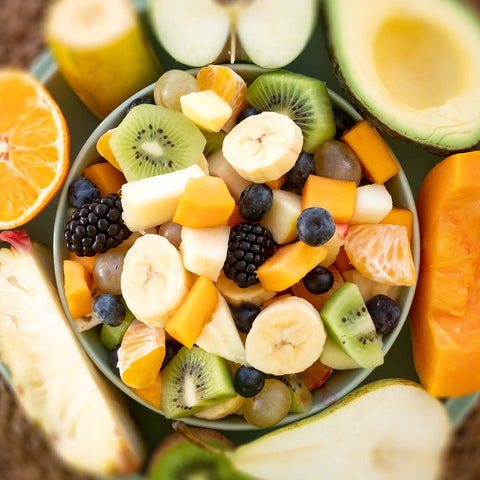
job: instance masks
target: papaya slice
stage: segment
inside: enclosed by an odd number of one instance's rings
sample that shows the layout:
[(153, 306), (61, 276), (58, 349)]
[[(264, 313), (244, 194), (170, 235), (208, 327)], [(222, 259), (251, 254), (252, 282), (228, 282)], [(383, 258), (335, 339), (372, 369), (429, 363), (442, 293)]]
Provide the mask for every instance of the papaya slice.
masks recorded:
[(451, 156), (440, 162), (428, 173), (421, 186), (417, 202), (420, 227), (421, 247), (420, 273), (410, 317), (415, 367), (423, 385), (431, 395), (439, 397), (456, 397), (471, 393), (480, 388), (480, 369), (474, 368), (480, 361), (480, 257), (478, 247), (480, 243), (480, 168), (480, 151), (476, 151)]

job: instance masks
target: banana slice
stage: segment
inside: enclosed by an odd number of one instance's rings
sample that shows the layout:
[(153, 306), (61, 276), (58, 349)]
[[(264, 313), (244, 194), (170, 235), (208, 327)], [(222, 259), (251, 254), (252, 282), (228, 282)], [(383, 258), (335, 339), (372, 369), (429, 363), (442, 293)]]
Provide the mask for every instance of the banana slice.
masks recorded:
[(267, 374), (280, 375), (297, 373), (303, 371), (319, 358), (326, 340), (326, 332), (318, 311), (307, 301), (299, 297), (291, 296), (275, 302), (260, 312), (256, 318), (251, 329), (246, 338), (246, 354), (248, 364)]
[(244, 178), (249, 181), (261, 183), (278, 179), (293, 167), (302, 149), (303, 143), (303, 136), (300, 127), (293, 121), (288, 116), (274, 112), (264, 112), (245, 119), (232, 129), (226, 136), (223, 143), (223, 155), (233, 168)]
[(183, 266), (180, 255), (165, 237), (154, 234), (146, 234), (136, 240), (125, 256), (123, 269), (121, 277), (121, 287), (124, 299), (128, 307), (137, 319), (152, 327), (163, 327), (176, 309), (184, 299), (189, 289), (188, 275)]

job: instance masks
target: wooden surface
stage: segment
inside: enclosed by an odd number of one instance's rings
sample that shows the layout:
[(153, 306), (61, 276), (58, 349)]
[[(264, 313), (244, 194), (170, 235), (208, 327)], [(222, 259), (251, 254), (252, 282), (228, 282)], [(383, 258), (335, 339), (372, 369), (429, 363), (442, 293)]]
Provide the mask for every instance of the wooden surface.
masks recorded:
[[(72, 472), (55, 457), (41, 434), (23, 415), (14, 397), (0, 379), (0, 480), (87, 480), (88, 477)], [(0, 30), (0, 66), (12, 65), (28, 68), (42, 49), (41, 22), (47, 0), (0, 0), (0, 16), (2, 23)], [(466, 421), (455, 434), (446, 458), (443, 480), (480, 480), (480, 405), (472, 411)], [(471, 2), (480, 7), (480, 0), (471, 0)]]

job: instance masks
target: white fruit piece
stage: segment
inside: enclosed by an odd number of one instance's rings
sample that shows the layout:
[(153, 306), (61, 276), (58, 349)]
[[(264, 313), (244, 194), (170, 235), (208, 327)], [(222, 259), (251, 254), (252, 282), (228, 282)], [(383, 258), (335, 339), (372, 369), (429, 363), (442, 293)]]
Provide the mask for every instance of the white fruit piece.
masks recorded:
[(336, 344), (336, 343), (327, 336), (322, 352), (320, 356), (320, 362), (325, 365), (335, 370), (345, 370), (350, 369), (363, 368), (356, 362), (339, 347)]
[(326, 338), (326, 332), (318, 311), (307, 301), (299, 297), (291, 296), (275, 302), (261, 311), (256, 318), (250, 331), (247, 335), (245, 346), (248, 364), (265, 373), (276, 375), (292, 374), (304, 371), (320, 357)]
[(220, 419), (232, 414), (238, 414), (239, 410), (242, 408), (245, 398), (239, 395), (234, 397), (221, 403), (207, 409), (201, 411), (195, 414), (196, 417), (209, 420), (215, 420)]
[(205, 175), (199, 165), (193, 165), (184, 169), (173, 172), (126, 183), (122, 187), (121, 196), (123, 211), (122, 219), (131, 231), (144, 231), (149, 228), (171, 221), (179, 202), (180, 197), (184, 190), (187, 183), (190, 178), (196, 178)]
[(56, 453), (71, 467), (99, 476), (126, 475), (133, 472), (141, 466), (144, 454), (143, 447), (139, 434), (123, 403), (105, 377), (95, 368), (78, 342), (66, 318), (57, 294), (51, 253), (47, 248), (35, 243), (28, 242), (27, 248), (0, 249), (0, 358), (8, 368), (12, 384), (18, 395), (18, 400), (31, 420), (40, 427)]
[(195, 343), (199, 347), (209, 353), (215, 354), (238, 364), (246, 365), (246, 355), (244, 346), (237, 329), (229, 306), (227, 302), (223, 296), (219, 293), (216, 307), (212, 314), (210, 321), (205, 325), (199, 337)]
[(237, 203), (243, 190), (252, 183), (241, 176), (227, 161), (223, 155), (221, 150), (207, 157), (210, 175), (222, 178), (225, 182), (232, 196)]
[(293, 192), (274, 189), (273, 192), (273, 201), (271, 209), (267, 215), (259, 223), (271, 232), (274, 239), (277, 244), (286, 244), (291, 242), (297, 238), (296, 225), (296, 221), (302, 210), (301, 201), (301, 197)]
[(339, 233), (337, 229), (334, 234), (324, 245), (328, 250), (327, 256), (319, 265), (326, 268), (330, 266), (335, 260), (338, 255), (340, 248), (344, 243), (344, 242)]
[(208, 228), (194, 228), (182, 227), (181, 236), (180, 252), (184, 266), (189, 271), (198, 275), (202, 275), (215, 282), (218, 278), (226, 259), (230, 229), (227, 225)]
[(358, 287), (365, 302), (377, 294), (382, 294), (388, 296), (396, 301), (403, 287), (388, 285), (367, 278), (355, 269), (350, 269), (343, 272), (342, 273), (343, 280), (355, 283)]
[(265, 480), (289, 480), (294, 479), (316, 480), (320, 478), (327, 480), (351, 479), (386, 480), (436, 480), (440, 475), (444, 451), (450, 438), (451, 430), (446, 409), (441, 402), (427, 394), (419, 385), (406, 380), (388, 379), (366, 385), (320, 413), (301, 421), (277, 430), (239, 448), (228, 455), (234, 466), (240, 471)]
[(200, 128), (208, 132), (219, 132), (225, 124), (232, 114), (232, 107), (219, 95), (213, 90), (202, 90), (204, 91), (190, 93), (180, 97), (180, 101), (183, 114), (192, 121)]
[(226, 299), (230, 305), (236, 307), (243, 303), (248, 302), (252, 303), (256, 305), (260, 305), (276, 296), (276, 292), (266, 291), (260, 283), (244, 288), (239, 287), (234, 281), (229, 279), (221, 271), (216, 284), (220, 292)]
[(151, 327), (163, 327), (188, 293), (189, 287), (189, 277), (183, 265), (180, 255), (177, 250), (165, 237), (154, 234), (146, 234), (136, 240), (125, 256), (121, 280), (122, 293), (125, 301), (135, 318)]
[(378, 223), (389, 213), (392, 208), (393, 204), (391, 195), (383, 184), (369, 184), (357, 188), (354, 212), (349, 222), (350, 225), (365, 224), (371, 224)]
[(303, 135), (299, 126), (287, 116), (276, 112), (262, 112), (262, 113), (248, 117), (233, 128), (225, 137), (222, 150), (225, 158), (230, 164), (242, 177), (253, 182), (261, 183), (278, 179), (293, 167), (302, 149), (303, 143)]

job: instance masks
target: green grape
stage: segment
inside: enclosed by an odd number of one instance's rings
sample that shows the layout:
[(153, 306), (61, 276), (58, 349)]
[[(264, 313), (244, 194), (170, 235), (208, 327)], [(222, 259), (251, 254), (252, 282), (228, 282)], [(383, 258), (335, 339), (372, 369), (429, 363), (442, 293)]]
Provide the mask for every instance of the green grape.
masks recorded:
[(287, 414), (290, 408), (291, 400), (290, 392), (287, 386), (279, 380), (273, 379), (267, 379), (262, 390), (258, 394), (253, 397), (245, 399), (243, 405), (242, 412), (246, 420), (253, 426), (264, 428), (272, 427), (281, 421)]
[(188, 73), (181, 70), (177, 70), (170, 70), (161, 75), (154, 88), (154, 99), (156, 104), (175, 110), (181, 111), (180, 97), (187, 94), (200, 91), (199, 85), (195, 77)]
[(165, 237), (174, 247), (179, 248), (181, 241), (181, 232), (182, 226), (172, 221), (166, 223), (161, 225), (158, 229), (158, 234)]
[(93, 277), (95, 285), (100, 293), (109, 293), (115, 295), (121, 295), (121, 277), (124, 259), (126, 252), (126, 248), (115, 248), (98, 255), (94, 265)]

